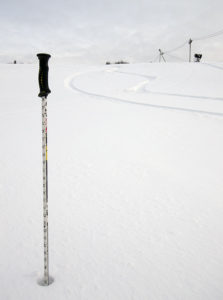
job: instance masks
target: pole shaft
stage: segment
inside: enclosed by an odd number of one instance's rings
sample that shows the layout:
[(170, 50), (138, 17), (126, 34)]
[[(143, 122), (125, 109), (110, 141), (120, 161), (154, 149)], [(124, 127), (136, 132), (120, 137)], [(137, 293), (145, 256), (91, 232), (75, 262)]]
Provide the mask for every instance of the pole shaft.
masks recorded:
[(42, 151), (43, 173), (43, 222), (44, 244), (44, 283), (45, 285), (49, 285), (49, 255), (48, 234), (48, 172), (47, 151), (47, 99), (46, 97), (42, 97)]

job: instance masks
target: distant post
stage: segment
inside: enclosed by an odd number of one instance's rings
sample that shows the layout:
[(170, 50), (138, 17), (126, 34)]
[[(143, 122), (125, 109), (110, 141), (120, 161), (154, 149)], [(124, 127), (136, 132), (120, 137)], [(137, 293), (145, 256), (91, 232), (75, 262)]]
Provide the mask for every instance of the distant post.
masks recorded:
[(188, 42), (189, 46), (189, 62), (191, 62), (191, 45), (193, 40), (191, 39), (190, 38)]

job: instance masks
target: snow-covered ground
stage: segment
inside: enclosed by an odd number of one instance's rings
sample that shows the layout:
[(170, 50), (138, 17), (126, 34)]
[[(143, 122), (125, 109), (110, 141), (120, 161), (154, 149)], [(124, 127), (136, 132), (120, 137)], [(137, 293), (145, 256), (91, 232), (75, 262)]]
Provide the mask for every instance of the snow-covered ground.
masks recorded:
[(38, 286), (37, 282), (43, 275), (41, 124), (41, 100), (38, 96), (38, 65), (0, 65), (1, 94), (0, 99), (0, 133), (1, 139), (0, 156), (0, 229), (0, 300), (177, 300), (223, 300), (223, 184), (223, 64), (208, 63), (173, 63), (97, 66), (78, 66), (70, 64), (58, 64), (51, 58), (49, 80), (52, 93), (48, 98), (49, 211), (50, 241), (50, 273), (55, 282), (47, 287)]

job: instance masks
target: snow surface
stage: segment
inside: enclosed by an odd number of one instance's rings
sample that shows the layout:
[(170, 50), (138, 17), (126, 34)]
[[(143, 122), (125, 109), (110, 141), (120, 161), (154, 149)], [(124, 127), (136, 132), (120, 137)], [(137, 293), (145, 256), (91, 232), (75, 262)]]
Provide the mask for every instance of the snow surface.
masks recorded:
[(37, 281), (43, 276), (42, 189), (41, 135), (41, 101), (38, 97), (38, 65), (0, 65), (1, 94), (0, 99), (0, 133), (1, 139), (0, 156), (0, 200), (1, 210), (0, 227), (0, 300), (7, 300), (155, 300), (223, 300), (223, 200), (222, 172), (223, 168), (223, 64), (172, 63), (98, 66), (80, 66), (69, 64), (58, 64), (51, 58), (49, 80), (52, 93), (48, 98), (49, 213), (50, 239), (50, 273), (55, 282), (47, 287), (38, 286)]

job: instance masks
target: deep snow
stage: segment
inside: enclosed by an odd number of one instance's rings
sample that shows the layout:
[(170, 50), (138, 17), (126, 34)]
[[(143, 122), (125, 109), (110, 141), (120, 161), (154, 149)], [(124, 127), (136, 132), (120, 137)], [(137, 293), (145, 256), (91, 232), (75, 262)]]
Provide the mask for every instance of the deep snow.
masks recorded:
[(223, 189), (222, 182), (223, 160), (223, 64), (172, 63), (98, 66), (78, 66), (69, 64), (58, 64), (52, 59), (50, 63), (49, 81), (52, 92), (48, 98), (49, 211), (50, 241), (50, 273), (56, 281), (48, 287), (41, 287), (36, 283), (43, 273), (41, 124), (41, 101), (38, 97), (38, 65), (0, 65), (1, 94), (0, 99), (0, 133), (1, 139), (0, 156), (0, 200), (1, 210), (0, 227), (0, 300), (7, 300), (93, 300), (223, 300), (223, 220)]

